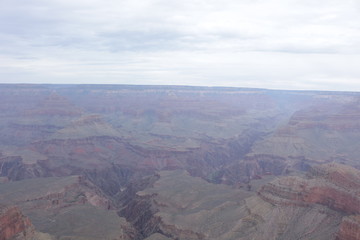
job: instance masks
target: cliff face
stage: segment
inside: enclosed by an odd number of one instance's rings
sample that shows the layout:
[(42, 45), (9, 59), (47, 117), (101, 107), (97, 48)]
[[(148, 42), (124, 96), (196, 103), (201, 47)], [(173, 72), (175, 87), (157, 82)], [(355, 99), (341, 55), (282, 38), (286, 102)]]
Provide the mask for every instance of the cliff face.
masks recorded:
[[(209, 239), (264, 240), (312, 239), (323, 240), (359, 240), (360, 198), (359, 190), (360, 174), (359, 170), (341, 164), (324, 164), (324, 165), (312, 167), (304, 177), (296, 176), (282, 177), (264, 185), (258, 192), (246, 191), (228, 188), (224, 186), (211, 184), (180, 171), (165, 171), (141, 184), (130, 192), (125, 191), (123, 194), (129, 197), (122, 205), (121, 215), (125, 217), (144, 237), (149, 237), (154, 234), (161, 234), (172, 239), (191, 240)], [(253, 185), (262, 179), (250, 181)]]
[(293, 177), (283, 177), (265, 185), (261, 189), (257, 195), (264, 200), (280, 208), (287, 207), (292, 207), (311, 208), (317, 205), (321, 205), (327, 208), (335, 211), (342, 215), (346, 215), (337, 226), (338, 232), (332, 236), (337, 239), (360, 240), (359, 228), (360, 224), (359, 218), (360, 214), (360, 171), (356, 169), (343, 165), (337, 164), (326, 164), (314, 167), (309, 172), (307, 178)]
[[(161, 234), (171, 239), (192, 240), (210, 239), (243, 240), (253, 239), (260, 240), (314, 239), (321, 240), (350, 239), (358, 240), (358, 216), (351, 216), (359, 214), (357, 186), (358, 180), (358, 170), (337, 164), (332, 164), (314, 168), (310, 171), (307, 177), (282, 177), (271, 182), (260, 188), (259, 192), (246, 191), (208, 183), (199, 178), (192, 177), (181, 171), (164, 171), (151, 180), (152, 184), (134, 188), (132, 194), (126, 191), (122, 193), (130, 198), (123, 203), (120, 214), (133, 224), (142, 237), (149, 237), (156, 233)], [(253, 185), (262, 179), (250, 181)]]
[(259, 196), (268, 201), (277, 204), (307, 206), (311, 204), (320, 204), (339, 211), (349, 214), (360, 214), (360, 189), (359, 191), (360, 177), (359, 172), (355, 169), (343, 165), (335, 164), (329, 164), (315, 167), (309, 173), (309, 179), (306, 179), (298, 177), (283, 177), (263, 186), (259, 193)]
[[(106, 209), (111, 208), (111, 203), (100, 189), (83, 177), (79, 176), (71, 176), (65, 177), (42, 178), (11, 182), (5, 185), (0, 186), (0, 202), (7, 204), (15, 204), (21, 207), (27, 212), (37, 211), (41, 209), (49, 211), (58, 211), (62, 209), (74, 206), (84, 205), (88, 204), (99, 208)], [(17, 188), (17, 192), (13, 190)]]
[[(65, 177), (37, 178), (11, 182), (0, 185), (0, 202), (7, 204), (15, 204), (30, 218), (32, 223), (38, 231), (49, 234), (57, 239), (61, 239), (62, 236), (66, 236), (72, 239), (86, 239), (90, 240), (103, 239), (108, 239), (125, 240), (136, 239), (137, 232), (125, 219), (118, 216), (110, 199), (96, 186), (84, 177), (80, 176), (69, 176)], [(38, 237), (38, 232), (36, 237), (31, 239), (43, 240), (50, 239), (44, 236)]]
[(340, 229), (337, 235), (336, 240), (359, 240), (360, 238), (360, 216), (358, 215), (359, 216), (354, 216), (344, 217), (344, 218), (341, 224)]
[(133, 193), (124, 192), (127, 196), (132, 195), (132, 198), (123, 203), (121, 212), (119, 213), (135, 226), (137, 230), (141, 233), (143, 238), (150, 237), (156, 233), (164, 235), (170, 239), (193, 240), (216, 239), (236, 239), (239, 235), (237, 227), (237, 222), (244, 214), (244, 208), (242, 208), (243, 199), (255, 193), (236, 189), (227, 186), (209, 183), (197, 177), (192, 177), (185, 171), (175, 170), (177, 171), (163, 171), (151, 179), (152, 184), (135, 187)]
[(23, 215), (17, 207), (10, 207), (0, 206), (0, 240), (7, 240), (11, 239), (24, 240), (28, 240), (33, 239), (35, 232), (34, 228), (29, 219)]

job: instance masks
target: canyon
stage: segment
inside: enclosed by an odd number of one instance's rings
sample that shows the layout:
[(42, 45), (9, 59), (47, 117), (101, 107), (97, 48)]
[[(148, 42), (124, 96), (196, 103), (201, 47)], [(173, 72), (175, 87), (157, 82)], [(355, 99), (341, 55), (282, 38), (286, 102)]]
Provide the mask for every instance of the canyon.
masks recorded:
[(60, 240), (106, 239), (128, 240), (177, 239), (181, 240), (204, 239), (257, 239), (317, 239), (360, 240), (360, 146), (360, 93), (344, 92), (290, 91), (236, 88), (168, 86), (100, 85), (21, 85), (1, 84), (0, 89), (0, 169), (1, 239), (45, 239)]

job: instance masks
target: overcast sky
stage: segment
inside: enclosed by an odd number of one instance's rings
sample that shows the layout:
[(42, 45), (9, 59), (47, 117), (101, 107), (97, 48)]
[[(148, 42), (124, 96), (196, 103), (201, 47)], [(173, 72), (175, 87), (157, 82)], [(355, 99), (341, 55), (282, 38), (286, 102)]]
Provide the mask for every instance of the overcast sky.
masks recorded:
[(306, 89), (360, 91), (360, 0), (0, 0), (0, 83), (77, 83), (154, 84), (254, 87), (280, 89)]

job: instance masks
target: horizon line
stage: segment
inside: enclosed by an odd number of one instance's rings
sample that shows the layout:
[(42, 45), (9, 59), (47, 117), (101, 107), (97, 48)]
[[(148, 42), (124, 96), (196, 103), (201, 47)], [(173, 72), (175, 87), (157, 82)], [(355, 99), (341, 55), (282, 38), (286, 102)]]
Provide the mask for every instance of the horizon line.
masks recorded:
[(253, 90), (260, 91), (270, 91), (279, 92), (283, 91), (290, 92), (306, 92), (329, 93), (345, 93), (352, 94), (350, 93), (360, 94), (360, 91), (343, 90), (339, 91), (331, 90), (309, 89), (285, 89), (269, 88), (247, 87), (230, 86), (218, 85), (211, 85), (213, 86), (205, 85), (183, 85), (161, 84), (136, 84), (114, 83), (0, 83), (0, 86), (8, 85), (27, 86), (39, 86), (43, 85), (43, 86), (47, 85), (54, 86), (118, 86), (137, 87), (160, 88), (164, 88), (168, 87), (173, 88), (196, 88), (211, 89), (236, 90), (245, 90), (249, 91)]

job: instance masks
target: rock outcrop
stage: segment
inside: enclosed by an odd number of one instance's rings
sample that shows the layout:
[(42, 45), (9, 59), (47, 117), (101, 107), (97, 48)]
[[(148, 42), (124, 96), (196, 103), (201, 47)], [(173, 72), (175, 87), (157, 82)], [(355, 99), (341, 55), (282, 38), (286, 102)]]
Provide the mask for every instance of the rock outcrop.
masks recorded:
[(28, 217), (24, 216), (20, 210), (16, 207), (8, 207), (0, 204), (0, 240), (8, 240), (12, 239), (21, 240), (32, 240), (35, 234), (35, 230)]
[[(11, 182), (6, 185), (0, 186), (0, 202), (7, 204), (11, 203), (23, 207), (26, 211), (30, 211), (38, 209), (42, 209), (50, 211), (57, 210), (73, 206), (88, 204), (98, 208), (107, 209), (111, 209), (111, 202), (107, 199), (102, 191), (96, 186), (81, 176), (71, 176), (67, 177), (40, 178), (20, 181)], [(39, 185), (43, 187), (39, 189)], [(12, 190), (17, 188), (17, 191)]]
[(349, 214), (360, 214), (360, 176), (359, 171), (353, 168), (338, 164), (325, 164), (327, 165), (317, 166), (310, 170), (308, 179), (293, 176), (280, 178), (271, 183), (264, 185), (258, 195), (265, 200), (275, 204), (307, 206), (311, 204), (319, 204), (324, 205), (332, 209), (340, 211)]
[(118, 216), (110, 199), (95, 185), (82, 176), (71, 176), (65, 177), (37, 178), (11, 182), (0, 185), (0, 202), (7, 204), (16, 204), (29, 218), (36, 229), (43, 233), (34, 232), (36, 237), (30, 239), (43, 240), (50, 238), (45, 235), (53, 236), (57, 239), (61, 239), (62, 236), (67, 236), (71, 239), (84, 239), (93, 240), (102, 238), (107, 239), (125, 240), (136, 239), (137, 231), (125, 219)]
[(124, 204), (120, 214), (136, 227), (143, 237), (152, 239), (153, 234), (161, 234), (171, 239), (192, 240), (219, 239), (236, 239), (240, 234), (232, 232), (236, 229), (237, 222), (244, 214), (245, 209), (241, 207), (244, 199), (255, 194), (252, 192), (236, 189), (227, 186), (209, 183), (198, 177), (192, 177), (185, 171), (175, 170), (177, 171), (163, 171), (151, 179), (152, 184), (145, 187), (143, 190), (138, 187), (136, 192), (131, 199)]
[(337, 234), (335, 239), (350, 240), (360, 240), (360, 171), (349, 166), (331, 163), (313, 167), (309, 172), (306, 178), (297, 177), (293, 176), (289, 177), (283, 177), (276, 180), (263, 186), (257, 195), (267, 202), (280, 207), (296, 207), (309, 208), (321, 205), (327, 208), (335, 211), (342, 215), (346, 215), (342, 220)]
[(340, 229), (337, 235), (336, 240), (359, 240), (360, 238), (360, 216), (358, 215), (356, 216), (352, 216), (344, 217), (342, 222), (340, 226)]

